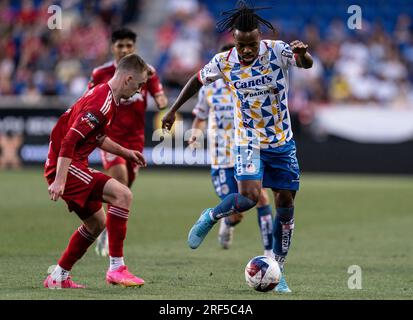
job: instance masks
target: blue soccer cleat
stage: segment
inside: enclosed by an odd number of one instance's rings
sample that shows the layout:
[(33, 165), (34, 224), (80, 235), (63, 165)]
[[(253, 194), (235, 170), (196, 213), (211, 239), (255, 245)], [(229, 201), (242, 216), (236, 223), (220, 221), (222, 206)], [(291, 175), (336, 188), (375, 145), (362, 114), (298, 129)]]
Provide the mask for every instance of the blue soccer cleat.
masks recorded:
[(288, 286), (288, 285), (285, 279), (285, 276), (282, 274), (280, 281), (277, 286), (276, 286), (274, 290), (278, 293), (290, 293), (292, 292)]
[(191, 229), (188, 235), (188, 241), (187, 241), (190, 248), (194, 249), (198, 248), (208, 233), (212, 228), (216, 222), (211, 219), (210, 214), (209, 214), (212, 209), (213, 208), (207, 208), (209, 209), (205, 209), (201, 214), (200, 217)]

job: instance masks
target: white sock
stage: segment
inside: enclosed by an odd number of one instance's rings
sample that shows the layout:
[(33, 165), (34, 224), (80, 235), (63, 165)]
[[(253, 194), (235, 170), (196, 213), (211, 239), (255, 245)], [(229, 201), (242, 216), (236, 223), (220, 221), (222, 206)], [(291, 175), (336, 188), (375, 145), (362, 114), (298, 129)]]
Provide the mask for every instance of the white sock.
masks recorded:
[(284, 272), (284, 269), (285, 259), (286, 261), (285, 257), (279, 256), (278, 256), (274, 254), (274, 259), (278, 262), (281, 272)]
[(70, 271), (68, 271), (62, 268), (58, 265), (57, 265), (51, 274), (51, 278), (56, 281), (62, 281), (67, 280), (67, 279), (69, 275)]
[(110, 257), (110, 271), (114, 271), (118, 269), (120, 267), (124, 265), (124, 258), (122, 257)]

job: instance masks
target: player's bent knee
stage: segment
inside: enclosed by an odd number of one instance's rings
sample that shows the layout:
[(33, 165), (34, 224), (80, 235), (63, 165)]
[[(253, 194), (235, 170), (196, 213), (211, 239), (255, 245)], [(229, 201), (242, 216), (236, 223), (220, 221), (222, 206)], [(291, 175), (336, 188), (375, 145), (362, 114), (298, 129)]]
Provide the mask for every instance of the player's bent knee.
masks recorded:
[(292, 198), (290, 199), (285, 198), (287, 199), (278, 198), (280, 199), (276, 199), (276, 206), (279, 207), (285, 208), (289, 208), (294, 206), (294, 202)]
[(128, 181), (127, 177), (126, 177), (122, 175), (113, 175), (115, 176), (111, 176), (123, 185), (128, 186)]
[(127, 180), (122, 178), (123, 177), (112, 177), (122, 184), (126, 186), (128, 185), (128, 184)]
[(105, 223), (98, 223), (91, 225), (92, 224), (87, 225), (87, 229), (91, 235), (92, 234), (94, 237), (98, 237), (104, 229), (105, 229), (106, 225)]
[(294, 196), (292, 192), (286, 191), (282, 191), (284, 192), (279, 192), (277, 193), (275, 199), (277, 208), (278, 207), (289, 208), (294, 206)]
[(105, 229), (106, 225), (106, 219), (105, 215), (103, 211), (101, 212), (99, 211), (94, 215), (87, 219), (83, 220), (83, 222), (85, 226), (89, 233), (96, 237), (100, 235), (101, 232)]
[(128, 186), (128, 178), (127, 169), (125, 165), (118, 165), (109, 169), (108, 172), (111, 177), (115, 179), (122, 184), (126, 186)]
[(119, 191), (116, 196), (116, 200), (114, 201), (117, 203), (113, 203), (113, 204), (122, 208), (129, 208), (131, 205), (133, 199), (133, 195), (129, 188), (128, 188), (125, 186), (123, 186)]
[(125, 198), (125, 202), (128, 204), (128, 208), (131, 204), (133, 199), (133, 195), (130, 189), (128, 188), (126, 188), (125, 195), (124, 194)]
[(106, 227), (106, 218), (105, 220), (101, 220), (97, 221), (96, 226), (96, 231), (99, 235)]
[(257, 203), (257, 205), (256, 203), (257, 208), (266, 207), (264, 206), (270, 205), (270, 203), (269, 199), (266, 199), (264, 200), (260, 198)]
[(133, 199), (132, 193), (128, 187), (122, 184), (113, 178), (112, 177), (104, 187), (104, 201), (112, 205), (127, 209), (129, 209), (132, 202), (132, 197)]
[(240, 214), (235, 214), (231, 216), (232, 220), (233, 223), (237, 223), (241, 222), (244, 216), (244, 214), (242, 213), (238, 213)]
[(241, 191), (241, 195), (247, 198), (256, 204), (257, 203), (259, 199), (260, 191), (259, 189), (249, 189)]

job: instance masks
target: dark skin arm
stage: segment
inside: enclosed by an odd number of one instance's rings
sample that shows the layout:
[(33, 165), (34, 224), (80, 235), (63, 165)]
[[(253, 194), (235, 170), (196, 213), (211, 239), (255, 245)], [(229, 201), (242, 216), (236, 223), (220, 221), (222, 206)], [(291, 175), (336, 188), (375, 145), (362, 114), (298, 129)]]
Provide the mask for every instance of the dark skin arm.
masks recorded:
[(290, 43), (291, 50), (292, 48), (293, 53), (297, 54), (296, 62), (298, 67), (307, 69), (311, 68), (313, 64), (313, 60), (310, 54), (307, 51), (308, 47), (309, 46), (298, 40), (296, 40)]
[(188, 100), (198, 92), (203, 85), (198, 79), (197, 74), (195, 74), (187, 83), (182, 90), (179, 95), (176, 101), (175, 101), (162, 120), (162, 128), (165, 129), (170, 130), (175, 120), (175, 114), (180, 107)]

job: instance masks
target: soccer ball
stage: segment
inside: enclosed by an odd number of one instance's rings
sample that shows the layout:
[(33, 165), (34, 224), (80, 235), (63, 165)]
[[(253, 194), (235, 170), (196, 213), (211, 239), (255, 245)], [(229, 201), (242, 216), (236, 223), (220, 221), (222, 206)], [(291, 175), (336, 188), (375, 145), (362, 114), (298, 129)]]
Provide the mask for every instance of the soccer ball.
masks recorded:
[(258, 256), (251, 259), (248, 263), (245, 268), (245, 278), (248, 285), (254, 289), (261, 292), (266, 292), (274, 289), (279, 282), (281, 277), (281, 272), (278, 263), (275, 259), (265, 256)]

